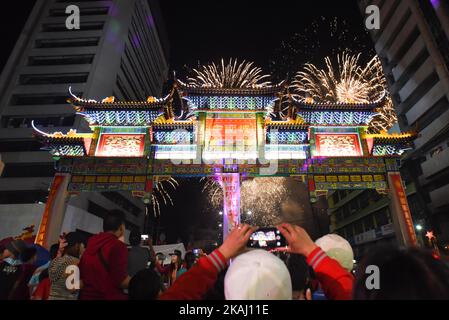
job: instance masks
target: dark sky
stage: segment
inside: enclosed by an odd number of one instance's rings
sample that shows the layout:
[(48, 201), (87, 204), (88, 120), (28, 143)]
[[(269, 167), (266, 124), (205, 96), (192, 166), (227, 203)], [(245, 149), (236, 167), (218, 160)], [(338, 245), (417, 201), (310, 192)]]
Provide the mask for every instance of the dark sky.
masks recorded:
[[(160, 0), (161, 7), (169, 39), (171, 55), (170, 62), (172, 70), (177, 70), (179, 78), (185, 76), (187, 66), (194, 67), (200, 62), (218, 61), (221, 57), (228, 58), (232, 57), (254, 61), (265, 71), (272, 71), (280, 79), (286, 76), (285, 73), (296, 72), (302, 63), (309, 61), (319, 63), (325, 56), (339, 51), (343, 48), (350, 47), (356, 51), (365, 51), (368, 55), (372, 55), (372, 43), (363, 28), (363, 20), (355, 0), (317, 0), (313, 1), (285, 0), (258, 1), (254, 0), (198, 0), (194, 1), (180, 0)], [(162, 207), (162, 224), (169, 228), (169, 235), (171, 242), (179, 235), (186, 237), (188, 226), (219, 224), (215, 212), (205, 212), (201, 190), (201, 186), (197, 181), (185, 180), (173, 195), (175, 207)], [(3, 1), (3, 14), (0, 24), (2, 32), (2, 49), (0, 53), (0, 69), (5, 64), (35, 1), (31, 0)], [(339, 24), (330, 29), (329, 25), (336, 17)]]
[[(267, 1), (245, 0), (189, 0), (161, 0), (160, 4), (168, 33), (171, 52), (171, 68), (182, 74), (184, 66), (196, 66), (198, 62), (218, 61), (221, 57), (228, 58), (233, 57), (255, 61), (260, 66), (268, 72), (270, 61), (280, 59), (278, 53), (283, 41), (288, 43), (290, 38), (296, 34), (304, 35), (309, 40), (295, 43), (299, 50), (299, 60), (310, 60), (311, 54), (318, 59), (327, 55), (331, 49), (344, 43), (351, 45), (355, 43), (360, 47), (373, 45), (363, 29), (363, 21), (355, 0), (329, 0), (309, 1), (275, 0)], [(10, 12), (0, 20), (2, 35), (2, 49), (0, 53), (0, 68), (2, 69), (19, 35), (35, 0), (21, 0), (19, 1), (4, 1), (4, 12)], [(348, 36), (341, 42), (341, 38), (328, 36), (326, 27), (317, 34), (311, 32), (313, 22), (319, 22), (322, 16), (330, 21), (334, 16), (338, 18), (341, 27), (336, 32), (347, 32)], [(313, 51), (309, 49), (320, 39), (325, 42), (320, 44), (320, 49)], [(354, 36), (357, 40), (353, 41)]]
[[(191, 1), (163, 0), (161, 6), (165, 19), (171, 47), (171, 68), (182, 74), (184, 66), (195, 66), (199, 62), (218, 61), (221, 57), (228, 58), (233, 57), (254, 61), (266, 71), (270, 71), (269, 63), (273, 60), (278, 60), (282, 63), (281, 55), (285, 53), (280, 50), (283, 42), (288, 43), (295, 34), (300, 35), (300, 41), (296, 41), (295, 45), (298, 50), (298, 65), (314, 58), (320, 61), (335, 47), (343, 47), (355, 45), (359, 48), (372, 47), (371, 41), (364, 30), (362, 17), (355, 0), (343, 0), (293, 1), (289, 0), (253, 1), (232, 0), (220, 1), (199, 0)], [(339, 25), (336, 32), (345, 34), (344, 36), (330, 35), (329, 28), (324, 27), (316, 29), (311, 25), (324, 20), (326, 25), (337, 16)], [(318, 48), (313, 46), (319, 42)]]

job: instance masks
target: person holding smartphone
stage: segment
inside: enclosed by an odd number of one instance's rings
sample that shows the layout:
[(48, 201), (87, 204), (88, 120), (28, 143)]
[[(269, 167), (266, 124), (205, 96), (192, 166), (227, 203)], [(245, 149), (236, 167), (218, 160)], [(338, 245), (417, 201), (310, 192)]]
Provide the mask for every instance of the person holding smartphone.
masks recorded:
[[(202, 258), (171, 287), (159, 297), (162, 300), (201, 300), (206, 293), (213, 287), (217, 279), (219, 273), (225, 269), (231, 259), (236, 257), (246, 249), (252, 234), (258, 229), (244, 224), (233, 229), (220, 247), (209, 255)], [(285, 223), (276, 227), (287, 241), (288, 246), (283, 248), (278, 248), (278, 250), (302, 255), (306, 257), (307, 264), (314, 269), (316, 276), (329, 300), (347, 300), (352, 298), (352, 287), (354, 279), (352, 275), (346, 270), (336, 261), (328, 257), (311, 239), (307, 233), (303, 228)]]

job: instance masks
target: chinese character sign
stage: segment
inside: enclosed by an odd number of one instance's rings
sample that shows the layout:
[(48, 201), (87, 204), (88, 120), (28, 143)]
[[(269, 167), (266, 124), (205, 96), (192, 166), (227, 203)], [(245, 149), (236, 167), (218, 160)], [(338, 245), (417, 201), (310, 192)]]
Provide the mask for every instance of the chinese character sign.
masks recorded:
[(396, 210), (397, 217), (399, 220), (399, 224), (401, 231), (405, 237), (408, 244), (414, 246), (417, 244), (417, 240), (411, 213), (410, 209), (408, 205), (407, 196), (405, 191), (403, 185), (400, 173), (389, 173), (389, 177), (390, 187), (392, 194), (392, 198), (393, 204)]

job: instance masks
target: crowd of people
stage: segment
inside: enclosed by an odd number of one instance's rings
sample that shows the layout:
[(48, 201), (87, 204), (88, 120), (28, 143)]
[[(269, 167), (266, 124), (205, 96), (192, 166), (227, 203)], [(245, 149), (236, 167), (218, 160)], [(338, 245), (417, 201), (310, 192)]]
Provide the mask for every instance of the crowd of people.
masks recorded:
[[(285, 223), (277, 226), (289, 245), (271, 252), (264, 250), (248, 250), (247, 245), (250, 235), (257, 229), (245, 224), (234, 227), (221, 246), (208, 254), (201, 252), (187, 252), (183, 258), (182, 253), (176, 250), (171, 255), (169, 264), (165, 264), (166, 257), (160, 253), (155, 253), (151, 245), (142, 248), (140, 232), (133, 230), (129, 237), (130, 248), (124, 243), (125, 227), (124, 213), (112, 210), (104, 219), (102, 232), (87, 239), (77, 232), (66, 234), (61, 241), (50, 248), (50, 260), (36, 269), (36, 248), (28, 245), (21, 240), (14, 240), (7, 244), (0, 257), (0, 300), (166, 300), (330, 300), (449, 299), (449, 264), (428, 252), (415, 248), (384, 247), (368, 254), (354, 270), (352, 249), (347, 241), (337, 235), (327, 235), (314, 242), (303, 228)], [(372, 274), (366, 271), (369, 266), (376, 266), (380, 272), (375, 288), (366, 285)], [(79, 281), (67, 279), (79, 273)], [(79, 270), (74, 273), (67, 270)]]

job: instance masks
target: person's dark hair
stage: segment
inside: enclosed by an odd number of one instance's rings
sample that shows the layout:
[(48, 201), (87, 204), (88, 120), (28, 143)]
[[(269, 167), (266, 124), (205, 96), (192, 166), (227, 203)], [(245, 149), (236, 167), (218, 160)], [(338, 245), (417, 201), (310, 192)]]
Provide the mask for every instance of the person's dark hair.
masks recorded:
[(119, 229), (121, 225), (125, 223), (125, 215), (122, 211), (118, 210), (112, 210), (108, 212), (108, 214), (104, 217), (103, 222), (103, 231), (105, 232), (112, 231), (116, 231)]
[[(377, 249), (363, 259), (360, 264), (356, 272), (356, 280), (354, 288), (354, 300), (422, 300), (449, 299), (449, 266), (443, 261), (434, 257), (430, 252), (414, 248), (410, 249), (402, 249), (387, 247)], [(366, 272), (368, 266), (375, 266), (379, 268), (379, 290), (369, 290), (366, 285), (367, 277), (373, 274)]]
[(178, 257), (177, 262), (176, 270), (177, 270), (181, 269), (182, 265), (182, 255), (181, 251), (176, 249), (175, 251), (174, 249), (174, 255), (176, 255)]
[(295, 291), (305, 292), (310, 278), (309, 275), (309, 267), (304, 256), (295, 254), (291, 254), (287, 261), (287, 268), (290, 274), (292, 283), (292, 290)]
[(52, 260), (56, 258), (59, 250), (59, 245), (60, 244), (57, 243), (53, 244), (50, 248), (49, 252), (50, 256), (51, 261)]
[(129, 237), (129, 241), (131, 246), (137, 246), (141, 244), (141, 234), (139, 230), (135, 229), (133, 229), (130, 233)]
[(65, 237), (65, 239), (67, 243), (67, 245), (64, 249), (64, 253), (74, 257), (79, 257), (79, 251), (77, 245), (85, 244), (84, 243), (84, 237), (78, 232), (69, 232)]
[(186, 269), (189, 270), (194, 264), (196, 260), (196, 257), (194, 253), (192, 252), (187, 252), (185, 255), (184, 260), (186, 265)]
[(128, 289), (128, 296), (130, 300), (156, 300), (159, 294), (162, 290), (162, 282), (160, 277), (154, 270), (150, 269), (144, 269), (135, 274), (130, 281)]
[(29, 262), (35, 255), (36, 257), (37, 251), (36, 247), (32, 246), (24, 249), (22, 253), (20, 255), (20, 260), (24, 263), (26, 263)]

